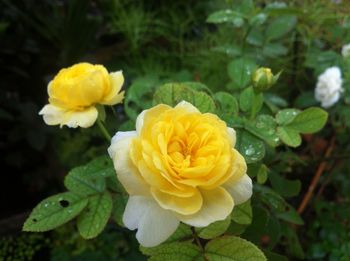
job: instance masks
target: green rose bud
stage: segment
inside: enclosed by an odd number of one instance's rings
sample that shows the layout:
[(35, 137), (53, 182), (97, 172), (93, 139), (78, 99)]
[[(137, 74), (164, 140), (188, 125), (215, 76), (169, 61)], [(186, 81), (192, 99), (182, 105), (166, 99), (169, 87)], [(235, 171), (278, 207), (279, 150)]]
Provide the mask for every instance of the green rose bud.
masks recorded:
[(275, 84), (279, 77), (281, 72), (280, 71), (277, 75), (273, 75), (270, 68), (261, 67), (254, 72), (252, 76), (252, 80), (253, 86), (256, 91), (261, 92), (268, 90), (270, 88)]

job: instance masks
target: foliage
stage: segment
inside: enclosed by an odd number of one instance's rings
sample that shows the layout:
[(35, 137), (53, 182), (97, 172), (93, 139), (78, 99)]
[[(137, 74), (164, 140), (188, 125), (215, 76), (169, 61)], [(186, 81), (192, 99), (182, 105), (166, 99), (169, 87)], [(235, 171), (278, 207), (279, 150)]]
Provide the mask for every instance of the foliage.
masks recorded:
[[(0, 23), (0, 65), (3, 76), (2, 80), (0, 117), (4, 127), (0, 132), (7, 143), (1, 147), (6, 173), (3, 184), (10, 184), (17, 179), (23, 180), (23, 190), (37, 190), (38, 194), (49, 195), (61, 192), (40, 202), (27, 220), (23, 228), (28, 231), (45, 231), (60, 227), (52, 233), (59, 238), (53, 243), (52, 254), (54, 260), (109, 259), (142, 260), (132, 233), (123, 230), (122, 215), (128, 197), (116, 178), (114, 169), (108, 156), (96, 157), (105, 154), (107, 144), (102, 139), (96, 126), (87, 130), (58, 130), (44, 126), (36, 114), (46, 98), (44, 88), (50, 78), (62, 67), (80, 61), (89, 61), (107, 64), (110, 69), (123, 69), (126, 76), (126, 96), (123, 107), (106, 108), (106, 127), (113, 133), (118, 130), (133, 130), (136, 117), (141, 111), (159, 103), (174, 105), (183, 99), (191, 102), (203, 112), (215, 113), (237, 132), (237, 148), (248, 163), (248, 174), (254, 181), (254, 196), (249, 202), (236, 206), (230, 217), (204, 228), (192, 228), (182, 225), (168, 241), (155, 249), (140, 249), (153, 260), (173, 259), (244, 260), (249, 256), (271, 260), (304, 259), (313, 260), (346, 260), (350, 256), (349, 245), (348, 202), (349, 196), (348, 168), (345, 163), (348, 157), (350, 102), (349, 90), (350, 74), (349, 58), (341, 57), (340, 48), (350, 41), (349, 26), (350, 5), (345, 1), (338, 5), (330, 1), (291, 1), (277, 2), (265, 0), (199, 1), (93, 1), (76, 0), (72, 1), (45, 1), (39, 4), (32, 1), (4, 1), (0, 4), (2, 17)], [(340, 66), (342, 73), (344, 90), (341, 101), (326, 111), (317, 107), (313, 92), (318, 75), (330, 66)], [(304, 197), (313, 176), (321, 162), (327, 162), (325, 177), (321, 177), (316, 197), (301, 217), (296, 209)], [(282, 71), (277, 84), (262, 93), (253, 88), (252, 76), (259, 67), (270, 67), (275, 76)], [(332, 137), (336, 137), (336, 146), (331, 157), (324, 158), (324, 153)], [(232, 249), (236, 246), (248, 249), (247, 256), (243, 250), (239, 257)], [(31, 198), (28, 208), (33, 206), (40, 198)], [(62, 192), (63, 176), (67, 192)]]

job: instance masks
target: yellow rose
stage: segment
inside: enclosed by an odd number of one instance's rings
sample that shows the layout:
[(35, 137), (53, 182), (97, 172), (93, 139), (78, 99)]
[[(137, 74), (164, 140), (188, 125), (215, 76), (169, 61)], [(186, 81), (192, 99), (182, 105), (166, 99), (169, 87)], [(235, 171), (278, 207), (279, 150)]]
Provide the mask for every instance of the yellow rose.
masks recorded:
[(103, 65), (95, 65), (87, 63), (80, 63), (61, 70), (48, 85), (49, 103), (38, 113), (43, 116), (45, 123), (49, 125), (66, 125), (73, 128), (80, 126), (86, 128), (92, 126), (96, 120), (98, 115), (95, 104), (112, 105), (121, 103), (124, 97), (124, 91), (120, 92), (124, 79), (123, 75), (121, 71), (109, 73)]
[(225, 219), (231, 212), (235, 204), (243, 203), (251, 197), (252, 191), (252, 181), (246, 173), (247, 167), (244, 159), (234, 147), (236, 140), (235, 131), (229, 127), (214, 114), (208, 113), (202, 114), (191, 104), (183, 101), (173, 108), (167, 105), (161, 104), (143, 112), (138, 116), (136, 124), (136, 131), (122, 132), (117, 132), (108, 151), (114, 163), (118, 178), (130, 195), (123, 217), (123, 221), (126, 227), (132, 230), (138, 229), (136, 236), (141, 245), (148, 247), (156, 246), (164, 241), (176, 230), (180, 221), (189, 225), (197, 227), (204, 227), (216, 221)]

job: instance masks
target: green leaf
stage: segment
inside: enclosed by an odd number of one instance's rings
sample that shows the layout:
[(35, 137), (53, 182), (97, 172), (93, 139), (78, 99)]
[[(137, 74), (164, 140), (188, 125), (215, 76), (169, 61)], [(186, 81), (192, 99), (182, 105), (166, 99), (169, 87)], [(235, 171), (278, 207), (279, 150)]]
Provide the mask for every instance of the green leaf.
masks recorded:
[(50, 197), (42, 201), (35, 207), (30, 215), (24, 224), (23, 231), (40, 232), (48, 231), (57, 227), (71, 220), (75, 217), (84, 209), (88, 202), (88, 198), (83, 198), (71, 192), (65, 192)]
[(234, 117), (232, 116), (237, 116), (239, 110), (238, 108), (238, 104), (237, 99), (233, 96), (226, 92), (217, 92), (219, 93), (215, 93), (213, 97), (217, 105), (217, 113), (219, 117), (230, 125), (232, 125)]
[(274, 19), (269, 25), (266, 30), (266, 37), (270, 40), (278, 39), (284, 36), (290, 32), (295, 26), (297, 22), (297, 20), (296, 16), (288, 15), (284, 16), (281, 16)]
[(249, 111), (251, 108), (253, 104), (254, 95), (254, 91), (252, 87), (251, 87), (244, 89), (241, 93), (239, 99), (240, 109), (245, 112)]
[(226, 232), (226, 231), (230, 225), (231, 221), (231, 218), (229, 217), (224, 220), (215, 222), (206, 227), (202, 228), (196, 228), (196, 232), (197, 232), (199, 237), (205, 239), (211, 239), (219, 236)]
[(326, 111), (320, 108), (315, 107), (311, 107), (303, 111), (296, 116), (292, 122), (288, 124), (288, 127), (292, 128), (297, 131), (304, 134), (309, 133), (314, 133), (322, 129), (326, 123), (327, 122), (328, 114)]
[(300, 110), (292, 108), (287, 108), (289, 109), (284, 109), (279, 111), (276, 115), (275, 118), (276, 118), (276, 122), (280, 125), (286, 125), (292, 122), (296, 116), (300, 113)]
[(244, 128), (248, 131), (261, 139), (262, 139), (269, 145), (273, 147), (276, 147), (279, 143), (279, 139), (277, 135), (276, 128), (276, 124), (275, 119), (271, 116), (262, 114), (257, 117), (255, 121), (250, 121), (246, 120), (244, 126)]
[(245, 261), (250, 260), (259, 261), (263, 261), (267, 260), (265, 256), (261, 250), (256, 246), (250, 242), (241, 238), (232, 236), (226, 236), (212, 240), (206, 245), (205, 250), (205, 255), (209, 261), (219, 261), (223, 260), (228, 261), (232, 260), (233, 261)]
[(262, 164), (257, 174), (257, 181), (259, 184), (263, 184), (267, 181), (268, 177), (268, 169), (266, 165), (264, 164)]
[(289, 259), (285, 256), (283, 256), (279, 254), (266, 250), (264, 250), (264, 254), (265, 254), (269, 261), (288, 261)]
[(285, 212), (279, 213), (276, 214), (276, 215), (278, 218), (291, 223), (299, 225), (303, 225), (304, 223), (303, 219), (300, 216), (294, 208), (288, 204), (289, 208), (289, 210)]
[(294, 228), (293, 228), (289, 226), (283, 226), (283, 232), (285, 236), (287, 239), (287, 243), (289, 247), (287, 249), (290, 255), (294, 256), (300, 259), (304, 259), (305, 258), (305, 254), (300, 243), (298, 236)]
[(286, 211), (289, 207), (289, 206), (285, 200), (278, 194), (275, 191), (268, 187), (262, 185), (256, 184), (254, 186), (254, 191), (256, 194), (261, 200), (263, 202), (276, 212), (281, 213)]
[(301, 142), (302, 142), (301, 137), (299, 133), (293, 129), (287, 126), (283, 126), (285, 127), (277, 127), (277, 134), (280, 139), (287, 145), (292, 147), (296, 147), (300, 146)]
[(105, 178), (111, 176), (116, 176), (112, 161), (108, 156), (102, 156), (92, 161), (84, 166), (78, 167), (71, 170), (65, 178), (64, 183), (67, 189), (77, 194), (84, 195), (89, 195), (98, 193), (102, 193), (105, 189)]
[(237, 223), (242, 225), (246, 225), (251, 224), (253, 216), (252, 211), (251, 203), (249, 199), (248, 201), (239, 205), (235, 206), (231, 214), (231, 217), (233, 221)]
[(262, 51), (263, 54), (268, 57), (273, 58), (280, 56), (286, 55), (288, 53), (288, 49), (280, 43), (267, 43), (264, 47)]
[(169, 83), (161, 86), (157, 89), (154, 95), (154, 101), (156, 104), (161, 103), (167, 104), (171, 106), (175, 106), (180, 102), (184, 100), (189, 102), (197, 108), (203, 113), (208, 112), (215, 112), (215, 105), (214, 101), (207, 93), (200, 91), (195, 90), (190, 87), (194, 85), (191, 83)]
[(260, 160), (264, 157), (265, 153), (265, 146), (263, 142), (259, 139), (252, 135), (248, 132), (244, 130), (236, 130), (237, 134), (237, 140), (236, 147), (237, 149), (242, 155), (245, 159), (247, 163), (252, 163), (256, 162)]
[(228, 74), (234, 84), (233, 87), (238, 88), (243, 88), (247, 86), (251, 81), (251, 76), (256, 69), (257, 69), (257, 65), (256, 64), (252, 59), (246, 58), (240, 58), (234, 60), (228, 64)]
[(238, 112), (238, 103), (236, 98), (230, 94), (226, 92), (218, 92), (213, 95), (214, 100), (218, 103), (217, 110), (218, 108), (219, 113), (226, 114), (231, 114), (236, 115)]
[(160, 246), (150, 248), (140, 247), (141, 252), (146, 255), (151, 256), (148, 260), (151, 261), (162, 261), (166, 260), (173, 261), (204, 261), (204, 259), (201, 255), (201, 251), (198, 246), (193, 244), (190, 242), (173, 242), (171, 243), (167, 243), (159, 245)]
[(274, 190), (280, 194), (282, 196), (286, 197), (290, 197), (297, 196), (299, 193), (301, 189), (301, 184), (300, 180), (289, 180), (285, 178), (282, 177), (273, 171), (269, 173), (269, 179), (272, 186)]
[(236, 27), (241, 27), (244, 23), (244, 21), (241, 14), (232, 10), (228, 9), (224, 10), (221, 10), (213, 13), (209, 15), (206, 21), (209, 23), (213, 23), (217, 24), (222, 23), (229, 23)]
[(128, 88), (124, 102), (124, 109), (126, 113), (130, 119), (135, 120), (141, 111), (148, 108), (152, 107), (152, 97), (154, 90), (158, 83), (158, 78), (154, 77), (142, 77), (135, 80), (129, 88)]
[(113, 198), (113, 205), (112, 214), (111, 214), (113, 218), (117, 223), (118, 225), (123, 226), (124, 226), (122, 219), (125, 208), (128, 200), (128, 196), (123, 194), (116, 194), (118, 195), (113, 195), (112, 200)]
[(168, 238), (166, 242), (168, 243), (178, 241), (182, 241), (188, 239), (186, 240), (192, 239), (192, 234), (193, 234), (191, 229), (188, 225), (181, 223), (180, 224), (174, 233)]
[(92, 196), (89, 197), (89, 201), (86, 207), (78, 217), (77, 224), (78, 230), (81, 236), (86, 239), (90, 239), (95, 237), (102, 232), (108, 221), (110, 217), (112, 209), (112, 199), (111, 195), (107, 192), (103, 193)]
[(242, 51), (240, 47), (233, 45), (220, 45), (222, 46), (217, 46), (212, 48), (211, 50), (215, 52), (223, 53), (231, 57), (235, 57), (241, 55), (242, 53)]

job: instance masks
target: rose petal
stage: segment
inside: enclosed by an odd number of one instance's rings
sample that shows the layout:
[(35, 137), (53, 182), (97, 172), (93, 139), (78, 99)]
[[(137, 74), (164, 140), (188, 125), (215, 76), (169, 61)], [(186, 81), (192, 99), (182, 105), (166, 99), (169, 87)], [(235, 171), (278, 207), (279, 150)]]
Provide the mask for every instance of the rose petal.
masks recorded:
[(188, 112), (199, 112), (199, 110), (194, 106), (190, 103), (186, 101), (182, 101), (176, 105), (175, 108), (182, 108), (186, 110)]
[(245, 174), (238, 180), (231, 179), (227, 181), (224, 185), (224, 188), (230, 193), (233, 198), (235, 204), (237, 205), (243, 203), (249, 199), (252, 195), (253, 190), (252, 181), (250, 177), (246, 174)]
[(111, 87), (110, 91), (103, 99), (103, 101), (101, 101), (101, 104), (110, 105), (114, 105), (118, 103), (121, 103), (124, 98), (124, 91), (120, 92), (121, 89), (124, 82), (124, 77), (122, 73), (122, 71), (116, 71), (118, 72), (110, 73), (109, 76)]
[(49, 104), (44, 106), (42, 110), (39, 113), (39, 115), (43, 115), (43, 118), (46, 124), (51, 125), (56, 125), (60, 124), (60, 126), (67, 125), (68, 127), (75, 128), (80, 127), (87, 128), (92, 126), (95, 122), (97, 118), (98, 114), (96, 107), (89, 107), (84, 110), (80, 111), (67, 110), (53, 105)]
[(165, 210), (160, 208), (156, 203), (150, 207), (145, 213), (141, 219), (139, 225), (138, 230), (136, 234), (136, 237), (141, 245), (145, 247), (153, 247), (158, 245), (162, 243), (168, 239), (176, 230), (179, 224), (180, 223), (178, 219), (171, 211)]
[(90, 107), (82, 111), (67, 111), (64, 115), (64, 122), (60, 125), (67, 125), (68, 127), (75, 128), (80, 127), (87, 128), (92, 126), (95, 122), (98, 116), (98, 112), (96, 108), (94, 107)]
[(202, 189), (201, 192), (203, 199), (203, 204), (201, 209), (196, 213), (192, 215), (178, 215), (178, 218), (183, 222), (189, 225), (197, 227), (204, 227), (216, 221), (223, 220), (230, 214), (233, 208), (234, 204), (233, 200), (231, 196), (225, 189), (220, 187), (210, 190), (206, 190)]
[(123, 133), (119, 132), (112, 138), (112, 145), (107, 149), (114, 163), (114, 166), (116, 170), (118, 179), (122, 183), (126, 190), (130, 195), (149, 195), (149, 187), (144, 181), (139, 172), (133, 164), (130, 158), (130, 146), (133, 138), (137, 135), (135, 130), (128, 132)]
[(233, 147), (235, 147), (236, 141), (236, 132), (233, 128), (227, 127), (227, 132), (228, 132), (232, 148)]
[(162, 192), (156, 189), (151, 189), (151, 192), (153, 196), (160, 206), (165, 209), (172, 210), (180, 214), (187, 215), (196, 213), (201, 207), (203, 202), (203, 200), (200, 192), (196, 189), (192, 188), (188, 188), (187, 191), (183, 191), (188, 194), (188, 190), (192, 191), (194, 192), (192, 196), (186, 197), (177, 197), (177, 196)]

